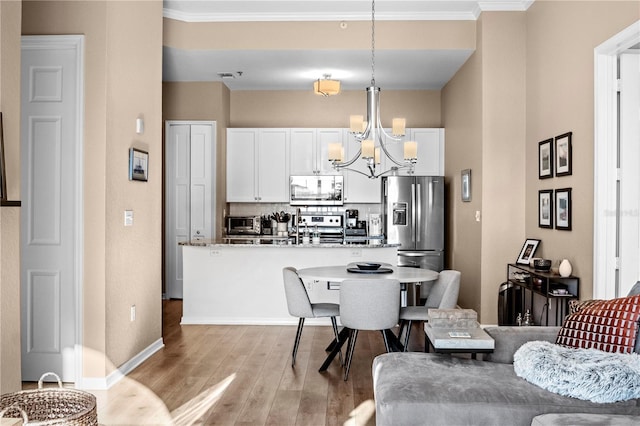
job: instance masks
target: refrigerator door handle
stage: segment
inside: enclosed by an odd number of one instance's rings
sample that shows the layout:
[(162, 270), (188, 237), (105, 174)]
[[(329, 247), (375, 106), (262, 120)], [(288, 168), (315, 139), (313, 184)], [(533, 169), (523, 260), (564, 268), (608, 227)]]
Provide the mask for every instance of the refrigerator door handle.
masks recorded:
[(416, 233), (417, 237), (416, 238), (417, 242), (420, 242), (421, 238), (421, 224), (422, 212), (421, 189), (421, 184), (417, 184), (417, 188), (414, 192), (416, 198), (417, 204), (414, 203), (414, 210), (417, 210), (417, 213), (414, 218), (414, 222), (416, 229)]
[(411, 221), (412, 219), (411, 228), (411, 241), (414, 242), (416, 241), (416, 218), (417, 220), (416, 213), (416, 185), (412, 183), (411, 186), (411, 200), (412, 204), (411, 209)]

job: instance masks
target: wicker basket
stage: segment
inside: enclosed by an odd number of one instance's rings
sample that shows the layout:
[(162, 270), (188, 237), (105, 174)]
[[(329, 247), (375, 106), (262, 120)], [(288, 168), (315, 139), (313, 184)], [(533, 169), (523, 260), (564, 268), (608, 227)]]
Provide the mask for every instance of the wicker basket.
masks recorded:
[[(85, 391), (63, 388), (60, 378), (54, 373), (45, 373), (38, 382), (38, 389), (23, 391), (2, 395), (0, 399), (0, 417), (22, 418), (25, 425), (70, 425), (75, 426), (98, 425), (97, 417), (96, 400), (95, 396)], [(43, 388), (43, 379), (49, 375), (55, 376), (58, 382), (58, 388)]]

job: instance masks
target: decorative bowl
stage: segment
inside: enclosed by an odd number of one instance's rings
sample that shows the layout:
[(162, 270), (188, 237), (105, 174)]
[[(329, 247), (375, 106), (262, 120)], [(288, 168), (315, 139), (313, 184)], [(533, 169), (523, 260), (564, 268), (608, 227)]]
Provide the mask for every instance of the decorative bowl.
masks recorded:
[(535, 259), (534, 262), (534, 269), (540, 271), (549, 271), (551, 267), (552, 261), (548, 259)]
[(380, 268), (381, 264), (377, 263), (357, 263), (357, 267), (362, 270), (376, 270)]

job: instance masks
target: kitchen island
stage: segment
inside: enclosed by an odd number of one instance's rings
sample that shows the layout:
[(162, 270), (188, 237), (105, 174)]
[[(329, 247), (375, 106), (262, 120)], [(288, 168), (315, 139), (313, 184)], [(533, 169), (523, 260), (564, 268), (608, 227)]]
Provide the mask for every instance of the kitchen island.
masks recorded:
[[(288, 265), (298, 269), (318, 266), (345, 265), (351, 262), (379, 262), (397, 264), (397, 244), (389, 245), (379, 241), (372, 244), (351, 245), (339, 244), (301, 245), (279, 244), (226, 244), (204, 241), (196, 241), (182, 244), (183, 260), (183, 309), (182, 324), (270, 324), (274, 325), (297, 324), (298, 319), (289, 315), (287, 307), (281, 270)], [(329, 290), (326, 282), (307, 280), (305, 284), (312, 302), (338, 302), (339, 294), (338, 290)], [(329, 319), (308, 319), (307, 324), (330, 324)]]

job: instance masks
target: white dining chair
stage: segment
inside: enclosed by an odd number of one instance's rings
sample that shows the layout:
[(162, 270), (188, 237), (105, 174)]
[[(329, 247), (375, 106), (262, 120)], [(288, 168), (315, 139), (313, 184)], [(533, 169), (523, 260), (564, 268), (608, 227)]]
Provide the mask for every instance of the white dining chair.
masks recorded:
[(456, 307), (459, 293), (461, 272), (453, 270), (442, 270), (435, 281), (423, 306), (412, 306), (402, 307), (399, 314), (400, 326), (398, 338), (401, 338), (404, 329), (406, 328), (404, 343), (404, 351), (407, 351), (411, 329), (413, 321), (428, 321), (428, 311), (430, 308), (439, 309), (452, 309)]
[[(298, 275), (296, 269), (292, 267), (285, 267), (283, 270), (283, 277), (285, 292), (289, 314), (299, 319), (292, 355), (292, 367), (294, 367), (299, 344), (304, 324), (305, 318), (323, 318), (330, 317), (336, 341), (338, 342), (339, 336), (336, 318), (340, 313), (339, 305), (334, 303), (311, 303), (305, 285)], [(340, 352), (340, 360), (342, 364), (342, 356)]]
[(382, 278), (373, 278), (369, 279), (343, 280), (340, 285), (340, 315), (342, 325), (350, 330), (345, 365), (344, 380), (347, 380), (359, 330), (381, 330), (383, 337), (386, 351), (390, 352), (390, 345), (387, 337), (386, 330), (390, 330), (397, 324), (400, 306), (400, 284), (398, 280)]

